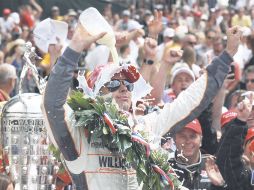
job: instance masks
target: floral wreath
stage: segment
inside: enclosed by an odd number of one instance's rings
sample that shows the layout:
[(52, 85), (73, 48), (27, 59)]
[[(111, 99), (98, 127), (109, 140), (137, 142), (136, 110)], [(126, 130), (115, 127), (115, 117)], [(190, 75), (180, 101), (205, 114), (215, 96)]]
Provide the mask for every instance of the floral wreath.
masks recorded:
[(73, 92), (67, 101), (68, 104), (74, 112), (75, 122), (75, 127), (81, 127), (85, 129), (85, 132), (88, 136), (88, 143), (90, 143), (92, 138), (101, 138), (103, 146), (110, 149), (112, 147), (117, 148), (118, 152), (122, 155), (125, 160), (126, 165), (135, 163), (134, 169), (137, 171), (137, 179), (139, 184), (143, 183), (143, 189), (150, 190), (156, 189), (157, 190), (161, 190), (167, 188), (171, 190), (175, 189), (180, 189), (181, 183), (178, 179), (176, 174), (168, 162), (169, 157), (167, 152), (160, 150), (152, 150), (143, 135), (138, 132), (132, 132), (132, 131), (128, 123), (128, 119), (126, 115), (118, 110), (116, 105), (115, 105), (110, 101), (106, 100), (101, 97), (92, 98), (84, 96), (84, 94), (80, 92)]

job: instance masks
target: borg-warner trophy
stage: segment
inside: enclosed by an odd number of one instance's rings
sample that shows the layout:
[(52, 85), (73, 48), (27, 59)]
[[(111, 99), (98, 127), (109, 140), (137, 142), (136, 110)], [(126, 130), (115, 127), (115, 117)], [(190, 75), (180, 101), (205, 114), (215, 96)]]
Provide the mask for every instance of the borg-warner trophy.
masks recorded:
[[(55, 189), (55, 177), (60, 165), (49, 149), (49, 141), (42, 112), (40, 107), (42, 99), (40, 94), (30, 93), (21, 94), (21, 85), (19, 94), (14, 97), (4, 105), (2, 111), (1, 124), (3, 152), (3, 159), (6, 173), (10, 175), (16, 184), (15, 189), (26, 190), (51, 190)], [(29, 68), (31, 70), (39, 90), (42, 93), (45, 88), (46, 81), (39, 76), (36, 67), (33, 63), (38, 57), (35, 52), (30, 42), (27, 42), (25, 49), (24, 58), (26, 63), (21, 73), (21, 83), (23, 78), (28, 70)]]

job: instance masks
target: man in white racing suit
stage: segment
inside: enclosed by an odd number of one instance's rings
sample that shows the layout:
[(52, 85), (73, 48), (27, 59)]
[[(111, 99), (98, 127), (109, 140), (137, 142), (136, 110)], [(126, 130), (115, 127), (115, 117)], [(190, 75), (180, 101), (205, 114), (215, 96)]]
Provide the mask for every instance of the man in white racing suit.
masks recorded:
[[(81, 25), (78, 25), (69, 46), (58, 60), (51, 73), (45, 92), (43, 104), (43, 109), (48, 125), (48, 132), (53, 142), (60, 150), (64, 158), (65, 162), (77, 190), (134, 190), (138, 189), (138, 184), (136, 178), (136, 173), (134, 169), (130, 167), (125, 167), (122, 157), (118, 152), (112, 152), (102, 146), (100, 141), (92, 141), (89, 145), (83, 128), (73, 127), (68, 118), (69, 108), (66, 104), (66, 102), (73, 73), (78, 65), (78, 61), (82, 51), (88, 49), (89, 45), (104, 35), (90, 36)], [(239, 27), (233, 27), (228, 32), (228, 40), (226, 50), (218, 57), (213, 59), (212, 63), (207, 67), (206, 72), (187, 89), (180, 94), (174, 102), (165, 105), (163, 109), (158, 112), (147, 115), (142, 118), (147, 130), (151, 135), (153, 143), (160, 145), (160, 137), (169, 132), (174, 133), (182, 128), (188, 123), (197, 117), (206, 107), (212, 100), (217, 93), (229, 71), (230, 65), (233, 60), (232, 57), (237, 50), (241, 34)], [(127, 99), (132, 97), (124, 83), (114, 92), (120, 94), (125, 93), (124, 97)], [(125, 78), (120, 80), (126, 80), (126, 75)]]

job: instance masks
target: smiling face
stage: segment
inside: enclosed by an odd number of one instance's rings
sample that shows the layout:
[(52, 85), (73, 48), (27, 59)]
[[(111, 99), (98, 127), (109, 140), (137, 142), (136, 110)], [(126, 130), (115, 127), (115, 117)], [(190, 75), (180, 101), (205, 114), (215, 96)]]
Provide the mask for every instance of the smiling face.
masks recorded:
[(185, 161), (191, 164), (197, 162), (199, 158), (199, 149), (201, 145), (202, 137), (201, 135), (192, 130), (187, 128), (183, 128), (182, 130), (175, 134), (175, 141), (177, 149), (177, 153), (180, 154), (182, 151), (183, 156), (189, 160), (187, 160)]
[[(114, 100), (115, 100), (119, 107), (119, 108), (124, 110), (127, 111), (130, 109), (131, 105), (131, 99), (132, 95), (131, 93), (123, 83), (122, 82), (120, 86), (116, 91), (112, 92), (112, 96)], [(119, 74), (115, 74), (112, 78), (113, 79), (123, 80), (127, 80), (127, 77), (125, 75), (118, 73)]]
[[(131, 107), (131, 101), (132, 93), (131, 95), (132, 88), (128, 87), (129, 84), (131, 85), (129, 86), (134, 85), (131, 83), (129, 83), (127, 78), (123, 73), (116, 73), (111, 79), (111, 81), (105, 84), (105, 87), (104, 87), (100, 90), (102, 94), (107, 94), (111, 92), (112, 96), (112, 97), (118, 105), (120, 110), (129, 111), (129, 110)], [(111, 88), (113, 89), (111, 90), (106, 86), (111, 87), (115, 85), (111, 85), (111, 83), (112, 81), (117, 82), (121, 85), (120, 86), (115, 88)]]

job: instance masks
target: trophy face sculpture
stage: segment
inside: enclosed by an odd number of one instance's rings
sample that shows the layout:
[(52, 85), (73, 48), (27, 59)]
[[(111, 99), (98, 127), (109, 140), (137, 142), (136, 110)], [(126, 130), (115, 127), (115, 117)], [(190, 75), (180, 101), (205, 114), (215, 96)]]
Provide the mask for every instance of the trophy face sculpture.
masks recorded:
[[(20, 93), (6, 103), (2, 109), (1, 124), (3, 157), (5, 172), (11, 176), (20, 190), (48, 190), (55, 189), (55, 171), (54, 169), (58, 164), (52, 153), (49, 150), (49, 141), (43, 116), (41, 109), (42, 96), (40, 94), (32, 93), (26, 93), (22, 94), (20, 89)], [(28, 69), (32, 70), (36, 83), (41, 93), (44, 91), (46, 82), (39, 76), (36, 68), (32, 61), (37, 56), (35, 53), (31, 43), (27, 43), (24, 58), (26, 62), (21, 74), (21, 81), (22, 83), (22, 78), (26, 73)]]

